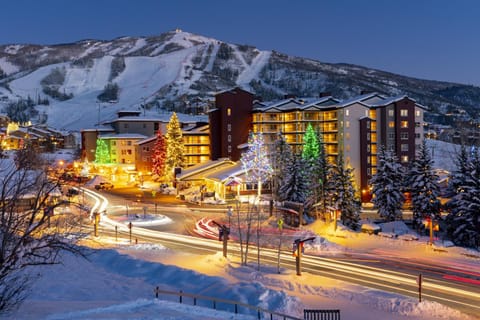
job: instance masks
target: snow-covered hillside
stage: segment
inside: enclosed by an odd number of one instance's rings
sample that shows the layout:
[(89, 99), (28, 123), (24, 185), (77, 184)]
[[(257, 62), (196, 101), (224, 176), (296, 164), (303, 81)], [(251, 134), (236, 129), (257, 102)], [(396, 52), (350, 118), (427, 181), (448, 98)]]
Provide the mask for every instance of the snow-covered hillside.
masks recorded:
[[(447, 104), (461, 109), (476, 108), (480, 101), (480, 88), (441, 82), (415, 79), (353, 65), (324, 63), (299, 57), (293, 57), (269, 50), (263, 51), (251, 46), (232, 44), (182, 31), (176, 30), (158, 36), (146, 37), (124, 37), (108, 41), (84, 40), (75, 43), (45, 46), (16, 44), (0, 46), (0, 111), (10, 103), (30, 97), (35, 103), (40, 99), (49, 99), (49, 106), (39, 105), (34, 107), (40, 112), (39, 121), (43, 121), (46, 114), (48, 124), (59, 129), (69, 129), (76, 130), (95, 125), (98, 121), (112, 118), (117, 110), (137, 108), (144, 104), (150, 113), (157, 114), (165, 110), (189, 114), (191, 101), (199, 101), (205, 106), (216, 92), (239, 86), (256, 94), (266, 101), (279, 98), (286, 94), (294, 94), (298, 96), (315, 96), (326, 91), (341, 99), (358, 95), (361, 90), (374, 90), (387, 95), (407, 94), (429, 108), (443, 110)], [(97, 100), (107, 84), (116, 84), (119, 88), (118, 98), (99, 105)], [(45, 87), (68, 96), (66, 101), (61, 101), (50, 92), (45, 93)], [(52, 83), (47, 83), (56, 71), (63, 75)]]

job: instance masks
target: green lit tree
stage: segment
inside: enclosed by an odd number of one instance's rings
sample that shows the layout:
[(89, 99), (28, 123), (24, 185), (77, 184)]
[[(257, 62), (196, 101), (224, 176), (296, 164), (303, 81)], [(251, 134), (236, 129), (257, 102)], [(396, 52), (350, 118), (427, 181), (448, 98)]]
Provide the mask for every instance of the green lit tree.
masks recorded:
[(105, 140), (101, 139), (96, 139), (96, 144), (95, 163), (102, 163), (102, 164), (111, 162), (110, 157), (110, 155), (107, 144), (106, 144)]
[(166, 173), (172, 173), (175, 168), (179, 167), (183, 167), (184, 163), (184, 146), (182, 133), (179, 121), (177, 116), (175, 112), (171, 116), (169, 123), (167, 124), (166, 143), (167, 141), (166, 154)]
[(316, 162), (319, 156), (320, 152), (320, 148), (318, 138), (311, 124), (312, 123), (309, 123), (303, 138), (303, 143), (304, 141), (302, 152), (302, 158), (307, 161), (307, 162), (312, 163)]

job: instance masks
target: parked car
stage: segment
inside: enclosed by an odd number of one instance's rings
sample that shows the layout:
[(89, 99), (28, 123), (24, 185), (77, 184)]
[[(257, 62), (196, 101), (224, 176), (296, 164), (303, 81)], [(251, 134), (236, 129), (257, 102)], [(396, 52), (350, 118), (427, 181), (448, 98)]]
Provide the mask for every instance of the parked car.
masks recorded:
[(102, 182), (98, 184), (97, 184), (94, 186), (96, 190), (109, 190), (114, 188), (114, 185), (112, 183), (108, 182)]

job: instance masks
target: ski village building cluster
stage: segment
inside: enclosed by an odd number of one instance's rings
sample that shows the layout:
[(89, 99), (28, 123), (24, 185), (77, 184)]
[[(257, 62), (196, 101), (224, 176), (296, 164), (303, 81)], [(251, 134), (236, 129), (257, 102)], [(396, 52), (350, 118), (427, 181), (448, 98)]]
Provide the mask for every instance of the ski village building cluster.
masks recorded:
[[(185, 167), (177, 172), (177, 182), (181, 184), (199, 184), (216, 193), (222, 198), (228, 198), (233, 192), (230, 186), (240, 184), (234, 192), (245, 191), (247, 187), (242, 181), (243, 172), (239, 159), (248, 139), (249, 132), (262, 133), (266, 144), (273, 144), (279, 132), (283, 134), (288, 144), (297, 152), (301, 150), (307, 125), (311, 124), (316, 131), (321, 133), (328, 160), (333, 162), (339, 154), (343, 153), (345, 165), (354, 169), (355, 184), (362, 196), (362, 202), (368, 201), (370, 192), (369, 180), (376, 173), (376, 157), (379, 146), (383, 145), (388, 149), (394, 151), (402, 163), (406, 164), (413, 160), (423, 138), (423, 116), (425, 108), (407, 96), (385, 97), (376, 93), (365, 93), (348, 100), (339, 100), (327, 94), (322, 94), (317, 98), (309, 98), (285, 97), (282, 101), (268, 102), (260, 101), (251, 93), (239, 88), (235, 88), (216, 94), (214, 108), (208, 112), (208, 122), (182, 123), (182, 132), (184, 145)], [(111, 162), (110, 166), (115, 165), (116, 171), (121, 167), (132, 176), (145, 175), (150, 173), (152, 166), (152, 153), (158, 129), (165, 134), (167, 123), (163, 120), (141, 116), (141, 111), (119, 111), (118, 118), (103, 124), (103, 128), (87, 129), (81, 131), (82, 160), (95, 162), (96, 139), (102, 139), (107, 142)]]

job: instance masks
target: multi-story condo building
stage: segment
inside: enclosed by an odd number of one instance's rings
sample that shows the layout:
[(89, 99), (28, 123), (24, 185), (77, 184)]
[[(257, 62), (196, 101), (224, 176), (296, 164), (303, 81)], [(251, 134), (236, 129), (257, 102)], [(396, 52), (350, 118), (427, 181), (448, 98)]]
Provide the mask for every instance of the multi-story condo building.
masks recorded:
[(210, 158), (210, 147), (209, 128), (208, 124), (204, 123), (199, 125), (195, 123), (195, 124), (188, 125), (182, 128), (182, 134), (184, 146), (184, 166), (189, 167), (196, 164), (207, 162)]
[(376, 171), (376, 158), (378, 147), (382, 145), (396, 153), (402, 163), (406, 164), (413, 159), (417, 148), (423, 138), (423, 112), (425, 108), (406, 96), (387, 98), (376, 93), (365, 94), (345, 101), (340, 101), (329, 96), (312, 99), (301, 99), (293, 98), (271, 103), (256, 102), (253, 107), (253, 115), (252, 128), (253, 132), (263, 132), (266, 143), (273, 143), (278, 132), (282, 133), (295, 152), (300, 152), (303, 145), (303, 137), (309, 123), (314, 129), (322, 135), (328, 160), (333, 163), (341, 152), (343, 154), (345, 165), (354, 169), (355, 182), (357, 190), (362, 192), (362, 201), (368, 201), (370, 197), (370, 190), (369, 181)]
[(239, 161), (241, 154), (241, 150), (237, 147), (248, 140), (248, 136), (251, 129), (252, 115), (252, 110), (254, 98), (253, 94), (239, 88), (234, 89), (221, 92), (215, 96), (215, 108), (209, 111), (210, 143), (210, 159), (215, 160), (222, 158), (227, 158), (233, 161)]

